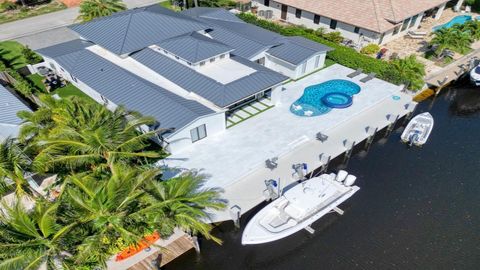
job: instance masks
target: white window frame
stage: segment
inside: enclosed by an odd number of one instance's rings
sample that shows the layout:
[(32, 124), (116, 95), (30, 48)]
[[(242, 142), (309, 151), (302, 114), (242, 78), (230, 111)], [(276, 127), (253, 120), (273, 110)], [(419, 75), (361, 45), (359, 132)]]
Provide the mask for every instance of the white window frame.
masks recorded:
[(203, 139), (207, 137), (207, 133), (206, 124), (203, 124), (199, 126), (190, 130), (190, 132), (192, 143), (194, 143)]

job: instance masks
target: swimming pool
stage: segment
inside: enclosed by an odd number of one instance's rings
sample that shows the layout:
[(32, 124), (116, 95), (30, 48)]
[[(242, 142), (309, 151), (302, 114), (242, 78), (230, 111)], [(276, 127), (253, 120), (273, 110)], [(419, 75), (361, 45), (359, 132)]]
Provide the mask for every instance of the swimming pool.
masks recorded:
[[(472, 20), (472, 16), (468, 15), (460, 15), (455, 17), (448, 22), (444, 24), (433, 27), (432, 30), (435, 31), (445, 28), (450, 28), (456, 24), (463, 24), (467, 22)], [(478, 19), (479, 17), (475, 18)]]
[(290, 106), (290, 111), (295, 115), (308, 117), (321, 115), (329, 112), (333, 108), (345, 108), (351, 105), (353, 101), (352, 97), (360, 92), (361, 89), (359, 85), (350, 81), (344, 80), (331, 80), (304, 88), (304, 94)]

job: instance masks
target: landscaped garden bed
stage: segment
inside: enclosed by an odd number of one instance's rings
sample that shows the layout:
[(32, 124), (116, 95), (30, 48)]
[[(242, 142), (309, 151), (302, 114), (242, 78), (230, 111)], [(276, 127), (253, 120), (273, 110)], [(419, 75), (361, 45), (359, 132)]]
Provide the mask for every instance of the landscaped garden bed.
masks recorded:
[(62, 10), (67, 7), (63, 4), (54, 0), (53, 1), (41, 2), (41, 4), (26, 5), (24, 6), (7, 1), (0, 4), (0, 24), (22, 19)]

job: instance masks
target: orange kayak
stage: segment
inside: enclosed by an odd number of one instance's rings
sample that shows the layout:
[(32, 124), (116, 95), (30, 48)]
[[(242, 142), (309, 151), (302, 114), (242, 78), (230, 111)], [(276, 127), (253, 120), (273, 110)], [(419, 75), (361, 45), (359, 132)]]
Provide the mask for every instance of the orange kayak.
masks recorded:
[(152, 245), (155, 242), (160, 239), (160, 236), (158, 232), (154, 232), (153, 234), (145, 236), (138, 244), (129, 246), (129, 247), (117, 254), (116, 259), (116, 261), (120, 261), (128, 258), (138, 253)]

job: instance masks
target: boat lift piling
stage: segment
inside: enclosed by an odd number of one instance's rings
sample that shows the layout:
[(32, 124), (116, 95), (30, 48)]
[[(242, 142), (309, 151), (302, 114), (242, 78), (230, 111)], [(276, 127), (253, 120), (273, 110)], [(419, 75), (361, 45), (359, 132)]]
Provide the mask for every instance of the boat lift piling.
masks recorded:
[(405, 109), (409, 111), (406, 116), (404, 120), (404, 123), (408, 122), (412, 118), (414, 113), (416, 109), (417, 103), (410, 102), (405, 105)]
[(240, 224), (241, 208), (237, 205), (235, 205), (230, 208), (230, 214), (232, 219), (234, 223), (234, 225), (236, 229), (240, 229)]
[(400, 115), (397, 114), (395, 118), (392, 120), (393, 115), (388, 113), (387, 118), (390, 122), (385, 133), (384, 138), (385, 138), (389, 137), (393, 130), (400, 116)]
[(331, 156), (325, 157), (327, 156), (323, 153), (322, 152), (319, 156), (320, 164), (322, 165), (320, 165), (318, 174), (321, 174), (327, 171), (329, 164), (331, 160)]
[(366, 128), (366, 132), (368, 136), (365, 145), (364, 149), (367, 153), (368, 152), (376, 134), (378, 132), (378, 128), (377, 126), (374, 130), (372, 127), (368, 126)]
[(346, 139), (344, 142), (344, 146), (346, 147), (345, 156), (344, 155), (343, 165), (347, 165), (353, 151), (354, 147), (356, 143), (354, 140), (351, 144), (349, 144), (349, 140)]

